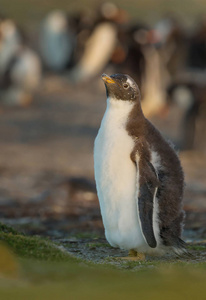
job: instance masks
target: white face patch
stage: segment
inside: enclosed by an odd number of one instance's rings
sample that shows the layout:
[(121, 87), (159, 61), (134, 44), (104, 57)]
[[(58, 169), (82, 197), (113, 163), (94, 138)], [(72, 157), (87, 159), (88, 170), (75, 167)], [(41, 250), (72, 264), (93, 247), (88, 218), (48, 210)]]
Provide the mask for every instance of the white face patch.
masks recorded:
[(126, 82), (132, 87), (133, 85), (133, 81), (129, 78), (128, 77)]

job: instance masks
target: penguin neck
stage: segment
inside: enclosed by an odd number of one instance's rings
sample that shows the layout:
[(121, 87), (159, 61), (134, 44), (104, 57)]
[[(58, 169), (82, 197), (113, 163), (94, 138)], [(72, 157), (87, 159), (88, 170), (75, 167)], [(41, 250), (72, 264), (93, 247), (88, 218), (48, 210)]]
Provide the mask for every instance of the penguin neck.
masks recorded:
[(139, 101), (139, 103), (136, 102), (133, 107), (129, 114), (128, 119), (126, 125), (126, 129), (129, 135), (134, 137), (134, 138), (142, 136), (144, 136), (145, 131), (147, 126), (147, 121), (144, 115)]
[(113, 97), (107, 97), (107, 107), (119, 108), (121, 109), (122, 107), (127, 108), (125, 107), (131, 108), (135, 108), (137, 111), (142, 112), (141, 106), (139, 101), (133, 101), (117, 99)]
[(116, 128), (125, 128), (128, 118), (132, 110), (134, 105), (131, 102), (127, 101), (119, 100), (109, 97), (107, 99), (107, 105), (105, 113), (102, 122), (102, 126), (104, 123), (105, 128), (110, 128), (109, 130)]
[(129, 101), (119, 100), (114, 98), (108, 97), (107, 100), (107, 106), (105, 114), (103, 119), (104, 119), (103, 123), (107, 122), (108, 127), (110, 123), (113, 123), (112, 127), (115, 126), (121, 127), (123, 126), (128, 132), (130, 135), (128, 128), (138, 126), (138, 124), (144, 117), (141, 108), (140, 103)]
[(133, 112), (133, 117), (135, 117), (136, 115), (137, 119), (139, 116), (143, 116), (142, 107), (141, 109), (140, 101), (129, 101), (121, 100), (110, 97), (108, 97), (107, 100), (107, 110), (110, 109), (125, 110), (125, 114), (127, 112)]
[(145, 119), (143, 114), (141, 106), (139, 100), (138, 102), (121, 100), (110, 97), (108, 97), (107, 100), (107, 106), (106, 110), (105, 115), (111, 115), (109, 114), (116, 115), (114, 116), (118, 119), (125, 119), (125, 122), (128, 123), (131, 121), (137, 123), (135, 122), (139, 123), (139, 120)]
[(133, 109), (134, 108), (134, 104), (133, 102), (121, 100), (110, 97), (107, 98), (107, 103), (106, 114), (109, 115), (115, 116), (115, 119), (121, 119), (126, 121), (129, 115)]

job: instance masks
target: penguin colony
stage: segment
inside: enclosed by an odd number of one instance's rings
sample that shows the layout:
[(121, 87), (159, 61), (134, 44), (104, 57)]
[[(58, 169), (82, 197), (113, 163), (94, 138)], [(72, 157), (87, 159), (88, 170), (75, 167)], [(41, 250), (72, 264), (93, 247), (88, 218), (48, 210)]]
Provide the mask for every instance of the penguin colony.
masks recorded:
[(184, 177), (180, 162), (174, 150), (163, 138), (159, 132), (143, 115), (140, 102), (140, 92), (138, 86), (130, 76), (122, 74), (116, 74), (109, 76), (103, 74), (102, 78), (105, 84), (107, 96), (107, 107), (97, 136), (95, 140), (94, 155), (95, 178), (106, 237), (111, 246), (127, 250), (135, 256), (139, 253), (162, 254), (171, 250), (180, 255), (186, 253), (185, 244), (181, 239), (182, 226), (184, 217), (184, 213), (182, 209), (182, 204), (184, 181)]

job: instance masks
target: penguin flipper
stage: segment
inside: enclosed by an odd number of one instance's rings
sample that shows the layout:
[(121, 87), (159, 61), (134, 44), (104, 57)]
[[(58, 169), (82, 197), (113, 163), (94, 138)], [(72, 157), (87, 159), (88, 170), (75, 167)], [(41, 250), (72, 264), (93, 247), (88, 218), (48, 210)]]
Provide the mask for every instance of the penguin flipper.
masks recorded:
[(143, 235), (146, 241), (151, 248), (155, 248), (157, 246), (157, 242), (154, 234), (153, 223), (153, 212), (155, 196), (158, 188), (159, 183), (155, 169), (153, 165), (148, 161), (142, 162), (140, 160), (139, 165), (139, 183), (138, 206), (138, 210), (141, 227)]

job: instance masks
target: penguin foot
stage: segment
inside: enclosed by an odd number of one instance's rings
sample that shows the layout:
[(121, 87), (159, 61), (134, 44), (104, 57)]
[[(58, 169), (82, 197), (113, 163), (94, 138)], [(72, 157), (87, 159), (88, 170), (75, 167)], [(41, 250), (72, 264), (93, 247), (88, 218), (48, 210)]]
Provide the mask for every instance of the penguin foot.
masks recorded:
[(132, 260), (136, 260), (139, 261), (137, 260), (141, 261), (145, 260), (145, 254), (143, 253), (137, 252), (137, 251), (132, 249), (132, 250), (129, 251), (129, 253), (128, 258)]
[(140, 253), (134, 250), (130, 250), (129, 253), (130, 254), (126, 257), (118, 257), (117, 259), (125, 260), (130, 261), (141, 261), (145, 260), (145, 255), (144, 253)]

